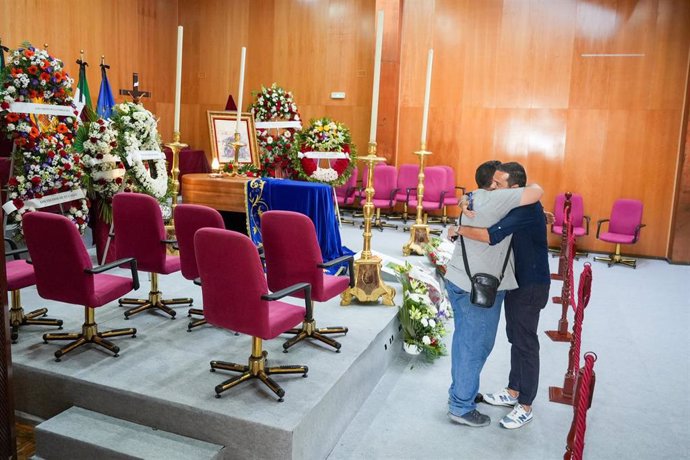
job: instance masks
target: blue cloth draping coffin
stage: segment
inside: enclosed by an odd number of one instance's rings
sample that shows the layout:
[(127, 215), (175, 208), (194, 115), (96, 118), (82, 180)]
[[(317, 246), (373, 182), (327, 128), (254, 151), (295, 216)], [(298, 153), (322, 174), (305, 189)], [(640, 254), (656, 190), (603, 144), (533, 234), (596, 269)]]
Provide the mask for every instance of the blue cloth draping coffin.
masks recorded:
[(342, 246), (338, 223), (335, 212), (333, 192), (330, 186), (323, 184), (282, 179), (258, 178), (249, 181), (246, 186), (247, 208), (247, 228), (251, 239), (257, 246), (261, 244), (260, 217), (262, 213), (268, 210), (285, 210), (298, 212), (309, 216), (315, 225), (317, 237), (321, 250), (324, 262), (346, 255), (353, 254), (351, 250)]

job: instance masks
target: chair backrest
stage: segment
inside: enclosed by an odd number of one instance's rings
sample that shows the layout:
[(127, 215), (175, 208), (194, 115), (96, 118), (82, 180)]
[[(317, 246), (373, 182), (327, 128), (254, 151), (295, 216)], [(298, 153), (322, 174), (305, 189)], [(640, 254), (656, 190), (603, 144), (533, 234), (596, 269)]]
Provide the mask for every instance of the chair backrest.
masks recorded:
[[(361, 182), (363, 188), (367, 186), (368, 182), (368, 165), (365, 164), (362, 169), (362, 173)], [(383, 162), (379, 162), (375, 164), (375, 170), (380, 167), (384, 166), (388, 166)]]
[(225, 228), (223, 219), (220, 213), (216, 210), (206, 206), (190, 204), (178, 204), (174, 210), (174, 219), (175, 233), (179, 249), (181, 272), (184, 277), (189, 280), (196, 279), (199, 275), (196, 262), (196, 257), (194, 249), (194, 236), (197, 231), (202, 228)]
[(452, 167), (446, 165), (442, 165), (437, 167), (444, 169), (446, 176), (446, 185), (445, 189), (446, 193), (444, 198), (456, 197), (456, 193), (455, 172)]
[(444, 168), (439, 166), (433, 166), (431, 167), (426, 167), (424, 171), (425, 176), (424, 181), (424, 196), (423, 201), (430, 202), (440, 202), (442, 194), (446, 189), (446, 172)]
[[(375, 190), (373, 198), (385, 200), (390, 198), (391, 191), (396, 188), (397, 178), (397, 172), (395, 167), (390, 165), (381, 165), (374, 168), (374, 188)], [(367, 177), (365, 175), (363, 182), (366, 188), (367, 182)]]
[(255, 246), (247, 236), (237, 232), (215, 228), (202, 228), (196, 232), (194, 240), (197, 265), (201, 279), (204, 310), (204, 316), (208, 323), (256, 337), (264, 337), (270, 335), (269, 320), (269, 302), (260, 297), (269, 293), (262, 265)]
[(150, 272), (162, 272), (166, 259), (166, 245), (162, 242), (166, 236), (160, 207), (158, 201), (152, 197), (145, 194), (120, 192), (113, 197), (113, 216), (116, 246), (116, 255), (117, 259), (133, 257), (137, 260), (139, 270)]
[(336, 197), (346, 197), (347, 191), (355, 187), (356, 187), (358, 171), (357, 167), (355, 166), (352, 171), (351, 175), (348, 179), (343, 185), (335, 187)]
[(312, 298), (319, 299), (323, 290), (323, 271), (316, 266), (323, 262), (321, 251), (317, 238), (314, 224), (308, 216), (296, 212), (275, 210), (264, 212), (261, 217), (261, 228), (265, 259), (268, 286), (273, 292), (300, 282), (310, 283), (312, 287)]
[(632, 199), (617, 199), (613, 205), (608, 230), (608, 232), (629, 235), (634, 235), (636, 227), (642, 223), (643, 204), (641, 201)]
[(37, 289), (40, 296), (46, 299), (62, 302), (83, 305), (89, 304), (94, 292), (94, 275), (83, 272), (93, 267), (92, 263), (77, 227), (67, 218), (61, 215), (44, 212), (31, 212), (25, 214), (23, 218), (23, 228), (25, 240), (30, 254), (35, 273)]
[[(571, 198), (571, 221), (574, 227), (584, 227), (584, 210), (583, 199), (581, 195), (576, 193), (572, 193)], [(554, 208), (554, 225), (561, 226), (564, 224), (564, 206), (566, 198), (564, 192), (556, 196)]]
[(399, 166), (398, 171), (397, 181), (398, 195), (401, 196), (406, 195), (407, 188), (416, 188), (418, 184), (419, 166), (418, 164), (403, 164)]

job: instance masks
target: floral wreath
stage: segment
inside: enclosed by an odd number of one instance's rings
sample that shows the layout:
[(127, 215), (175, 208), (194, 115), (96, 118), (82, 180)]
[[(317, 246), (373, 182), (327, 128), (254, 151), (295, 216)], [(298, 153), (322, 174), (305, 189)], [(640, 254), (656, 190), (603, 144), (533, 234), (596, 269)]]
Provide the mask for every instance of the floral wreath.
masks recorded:
[[(260, 165), (265, 175), (275, 177), (277, 169), (282, 169), (287, 177), (293, 177), (295, 173), (291, 166), (289, 155), (297, 128), (280, 128), (281, 131), (277, 134), (264, 128), (256, 128), (257, 140), (260, 151)], [(262, 85), (261, 91), (256, 94), (256, 101), (249, 107), (256, 122), (285, 121), (301, 121), (300, 115), (297, 106), (294, 101), (292, 93), (273, 83), (268, 89)]]
[[(80, 190), (84, 174), (79, 156), (70, 151), (78, 124), (77, 111), (71, 97), (73, 81), (64, 70), (62, 61), (49, 55), (47, 51), (33, 47), (28, 42), (9, 54), (8, 65), (0, 71), (0, 127), (15, 146), (13, 175), (8, 181), (8, 197), (11, 202), (6, 204), (10, 220), (18, 225), (21, 233), (22, 216), (27, 212), (36, 211), (33, 200), (60, 193)], [(10, 112), (10, 105), (15, 102), (28, 102), (67, 106), (72, 106), (73, 115), (61, 116)], [(85, 197), (61, 204), (60, 208), (67, 207), (63, 213), (75, 223), (82, 234), (87, 226), (89, 202)]]
[[(356, 158), (355, 146), (351, 142), (350, 130), (342, 124), (327, 118), (321, 118), (315, 120), (311, 120), (310, 125), (297, 133), (291, 154), (293, 165), (300, 178), (309, 181), (325, 183), (334, 186), (340, 186), (348, 180), (352, 172)], [(328, 160), (329, 166), (323, 169), (320, 164), (323, 160), (308, 158), (305, 153), (310, 151), (340, 153), (344, 154), (344, 158), (338, 158), (334, 160)]]
[(391, 262), (388, 266), (393, 268), (403, 287), (403, 302), (399, 309), (398, 314), (402, 328), (404, 342), (424, 352), (428, 358), (435, 359), (447, 353), (442, 337), (446, 336), (445, 322), (453, 316), (448, 300), (443, 296), (443, 290), (435, 279), (418, 267), (414, 267), (406, 261), (404, 265), (398, 265)]
[(84, 180), (89, 198), (96, 200), (97, 205), (101, 219), (107, 223), (112, 222), (112, 197), (123, 188), (122, 184), (126, 179), (124, 166), (119, 157), (111, 153), (116, 146), (118, 133), (114, 129), (112, 120), (99, 118), (94, 121), (81, 124), (77, 133), (74, 144), (75, 151), (80, 153), (87, 172)]
[[(124, 191), (138, 191), (152, 196), (160, 201), (164, 201), (168, 193), (168, 178), (165, 159), (151, 160), (145, 161), (133, 154), (138, 151), (157, 151), (161, 153), (159, 136), (157, 130), (157, 122), (152, 113), (139, 104), (131, 102), (126, 102), (115, 106), (112, 117), (113, 127), (117, 132), (117, 145), (112, 151), (123, 163), (133, 183), (133, 187), (126, 187)], [(152, 168), (148, 165), (151, 161), (153, 164)], [(153, 176), (150, 169), (154, 171)]]

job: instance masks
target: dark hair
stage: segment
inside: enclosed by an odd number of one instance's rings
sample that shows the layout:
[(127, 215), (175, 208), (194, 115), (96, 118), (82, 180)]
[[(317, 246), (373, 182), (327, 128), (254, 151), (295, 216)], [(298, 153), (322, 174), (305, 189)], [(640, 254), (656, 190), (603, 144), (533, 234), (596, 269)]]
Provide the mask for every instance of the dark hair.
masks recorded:
[(476, 169), (475, 176), (475, 180), (478, 187), (485, 189), (490, 187), (492, 183), (494, 174), (497, 169), (501, 164), (501, 162), (497, 160), (491, 160), (483, 163)]
[(527, 177), (526, 172), (523, 166), (516, 162), (506, 162), (508, 163), (503, 163), (497, 166), (497, 170), (508, 173), (508, 180), (507, 180), (509, 187), (516, 185), (520, 187), (525, 187), (527, 182)]

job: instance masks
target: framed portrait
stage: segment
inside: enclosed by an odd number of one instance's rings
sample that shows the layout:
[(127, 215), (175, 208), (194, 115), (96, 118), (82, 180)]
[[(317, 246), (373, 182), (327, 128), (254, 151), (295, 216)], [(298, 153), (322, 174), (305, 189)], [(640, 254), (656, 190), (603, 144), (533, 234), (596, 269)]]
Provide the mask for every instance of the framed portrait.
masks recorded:
[[(209, 131), (210, 135), (211, 147), (213, 157), (218, 158), (219, 163), (232, 163), (234, 160), (234, 148), (232, 144), (234, 141), (234, 136), (237, 124), (237, 112), (225, 111), (208, 111)], [(250, 112), (244, 112), (241, 114), (239, 127), (240, 139), (244, 145), (240, 148), (238, 158), (238, 163), (252, 163), (259, 168), (259, 153), (253, 116)]]

